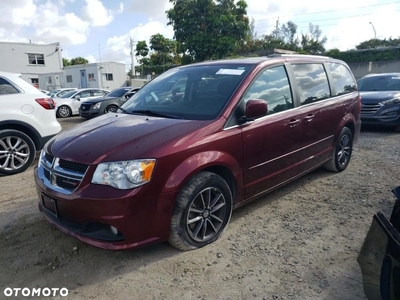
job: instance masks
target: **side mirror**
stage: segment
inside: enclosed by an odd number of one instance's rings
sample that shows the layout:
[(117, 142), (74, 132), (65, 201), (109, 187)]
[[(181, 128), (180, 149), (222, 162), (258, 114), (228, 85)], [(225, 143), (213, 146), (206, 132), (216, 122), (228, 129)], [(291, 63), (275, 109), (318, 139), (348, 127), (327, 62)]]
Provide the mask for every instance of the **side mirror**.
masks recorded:
[(78, 101), (80, 101), (80, 96), (75, 96), (74, 99)]
[(246, 104), (245, 112), (244, 116), (240, 117), (240, 121), (244, 123), (248, 121), (253, 121), (257, 118), (262, 117), (266, 115), (268, 111), (268, 107), (266, 102), (263, 100), (255, 99), (257, 100), (248, 100)]

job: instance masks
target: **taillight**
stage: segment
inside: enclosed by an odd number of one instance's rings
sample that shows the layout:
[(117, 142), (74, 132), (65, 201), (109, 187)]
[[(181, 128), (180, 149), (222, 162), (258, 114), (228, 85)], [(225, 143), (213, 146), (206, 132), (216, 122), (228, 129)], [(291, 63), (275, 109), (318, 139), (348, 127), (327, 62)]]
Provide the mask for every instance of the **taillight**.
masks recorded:
[(53, 99), (49, 98), (39, 98), (34, 100), (41, 105), (44, 108), (48, 110), (53, 109), (56, 107), (56, 104)]

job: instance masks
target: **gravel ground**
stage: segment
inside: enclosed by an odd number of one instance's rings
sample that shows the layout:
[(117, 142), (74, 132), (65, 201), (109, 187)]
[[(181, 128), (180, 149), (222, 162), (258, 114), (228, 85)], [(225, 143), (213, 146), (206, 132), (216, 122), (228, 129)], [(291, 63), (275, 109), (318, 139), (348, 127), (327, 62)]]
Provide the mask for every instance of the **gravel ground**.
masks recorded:
[[(390, 190), (399, 184), (400, 164), (399, 150), (400, 135), (387, 130), (370, 130), (362, 130), (359, 142), (354, 150), (352, 160), (347, 170), (340, 174), (329, 173), (323, 170), (317, 170), (286, 186), (235, 211), (226, 232), (216, 243), (195, 251), (181, 252), (164, 243), (141, 249), (112, 252), (88, 246), (50, 227), (44, 220), (38, 210), (33, 177), (33, 166), (22, 174), (0, 178), (1, 187), (0, 206), (0, 299), (6, 298), (3, 291), (7, 287), (50, 287), (69, 288), (69, 299), (281, 299), (346, 299), (351, 300), (366, 299), (363, 292), (361, 274), (356, 258), (372, 219), (373, 214), (381, 209), (388, 216), (395, 200)], [(79, 117), (61, 120), (64, 129), (83, 122)]]

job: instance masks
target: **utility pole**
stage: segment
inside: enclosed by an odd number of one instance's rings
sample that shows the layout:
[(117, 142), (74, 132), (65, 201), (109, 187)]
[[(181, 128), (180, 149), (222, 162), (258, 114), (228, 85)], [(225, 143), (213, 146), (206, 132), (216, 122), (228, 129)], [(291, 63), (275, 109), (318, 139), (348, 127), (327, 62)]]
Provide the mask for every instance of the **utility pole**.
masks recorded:
[(99, 62), (103, 61), (102, 60), (101, 55), (101, 49), (100, 51), (101, 47), (100, 49), (100, 43), (98, 44), (99, 48)]
[(276, 29), (275, 30), (276, 34), (276, 38), (280, 37), (279, 36), (279, 16), (276, 22)]
[(131, 75), (132, 77), (136, 75), (135, 69), (134, 58), (134, 48), (133, 50), (134, 43), (132, 39), (133, 38), (130, 38), (130, 42), (131, 54)]

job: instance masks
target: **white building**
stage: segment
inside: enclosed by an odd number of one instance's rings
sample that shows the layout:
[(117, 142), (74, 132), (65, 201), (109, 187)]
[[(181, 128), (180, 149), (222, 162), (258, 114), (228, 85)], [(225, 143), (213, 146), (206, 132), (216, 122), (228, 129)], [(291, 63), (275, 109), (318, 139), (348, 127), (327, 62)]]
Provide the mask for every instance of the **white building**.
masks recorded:
[(90, 87), (99, 88), (103, 88), (111, 90), (122, 86), (126, 86), (126, 79), (125, 66), (123, 63), (111, 62), (100, 62), (98, 63), (94, 63), (82, 65), (78, 65), (68, 66), (64, 68), (65, 82), (65, 87), (90, 88)]
[(23, 79), (32, 84), (40, 84), (39, 79), (39, 75), (49, 73), (54, 73), (62, 71), (62, 61), (61, 48), (59, 43), (47, 44), (22, 43), (6, 42), (0, 42), (0, 71), (17, 73), (21, 73)]

